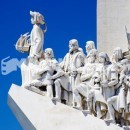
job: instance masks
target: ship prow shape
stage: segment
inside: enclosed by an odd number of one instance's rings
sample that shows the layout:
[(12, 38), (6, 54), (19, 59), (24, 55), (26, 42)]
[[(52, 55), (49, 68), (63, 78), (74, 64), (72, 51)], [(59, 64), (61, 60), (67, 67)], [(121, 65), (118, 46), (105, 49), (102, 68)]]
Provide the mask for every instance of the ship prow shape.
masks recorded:
[(123, 128), (113, 124), (106, 124), (105, 121), (104, 121), (93, 116), (84, 114), (82, 111), (80, 111), (58, 102), (55, 102), (49, 98), (45, 96), (43, 96), (28, 90), (22, 87), (12, 84), (8, 94), (8, 104), (24, 130), (123, 130)]

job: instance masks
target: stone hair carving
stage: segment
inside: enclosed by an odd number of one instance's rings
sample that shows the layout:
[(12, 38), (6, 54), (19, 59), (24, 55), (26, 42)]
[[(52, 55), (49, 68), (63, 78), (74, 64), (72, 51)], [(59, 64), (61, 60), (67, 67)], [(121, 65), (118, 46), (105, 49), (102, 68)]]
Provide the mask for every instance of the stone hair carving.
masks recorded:
[[(33, 28), (30, 35), (30, 46), (29, 55), (26, 59), (21, 65), (22, 83), (22, 87), (30, 90), (42, 95), (46, 95), (53, 100), (60, 102), (98, 117), (99, 118), (103, 119), (107, 122), (120, 124), (122, 126), (126, 125), (130, 125), (130, 63), (129, 59), (125, 58), (122, 51), (120, 47), (115, 48), (112, 55), (111, 60), (107, 54), (108, 53), (102, 52), (98, 53), (96, 49), (93, 41), (86, 41), (86, 48), (87, 56), (84, 55), (83, 49), (79, 47), (78, 40), (76, 39), (71, 39), (69, 42), (69, 49), (62, 62), (58, 63), (54, 57), (53, 49), (49, 48), (45, 49), (43, 54), (44, 34), (46, 30), (46, 27), (43, 15), (37, 12), (30, 11), (31, 19), (32, 25), (33, 23)], [(45, 25), (45, 30), (41, 29), (40, 25)], [(18, 48), (15, 49), (19, 50)]]
[(93, 41), (87, 41), (86, 44), (85, 48), (86, 46), (86, 49), (87, 55), (91, 49), (95, 49), (95, 45)]

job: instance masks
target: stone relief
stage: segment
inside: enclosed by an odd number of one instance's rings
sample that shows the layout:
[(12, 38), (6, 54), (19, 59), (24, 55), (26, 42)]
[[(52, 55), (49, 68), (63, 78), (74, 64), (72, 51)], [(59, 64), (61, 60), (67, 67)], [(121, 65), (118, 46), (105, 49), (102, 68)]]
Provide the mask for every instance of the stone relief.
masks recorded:
[[(33, 28), (30, 35), (26, 34), (22, 35), (16, 44), (16, 50), (23, 52), (29, 52), (28, 56), (21, 66), (22, 82), (22, 87), (42, 95), (50, 97), (53, 100), (60, 102), (87, 113), (95, 116), (102, 119), (107, 122), (117, 124), (121, 126), (130, 126), (130, 63), (129, 59), (124, 56), (121, 48), (119, 47), (115, 48), (112, 55), (110, 59), (106, 52), (101, 52), (99, 53), (96, 49), (93, 41), (86, 41), (86, 48), (87, 56), (84, 55), (83, 49), (78, 46), (78, 40), (72, 38), (69, 42), (69, 50), (60, 64), (54, 57), (53, 49), (47, 47), (43, 52), (44, 38), (44, 34), (47, 29), (45, 21), (43, 16), (38, 12), (34, 12), (30, 11), (31, 19), (32, 25), (33, 23)], [(39, 26), (44, 24), (44, 30)]]

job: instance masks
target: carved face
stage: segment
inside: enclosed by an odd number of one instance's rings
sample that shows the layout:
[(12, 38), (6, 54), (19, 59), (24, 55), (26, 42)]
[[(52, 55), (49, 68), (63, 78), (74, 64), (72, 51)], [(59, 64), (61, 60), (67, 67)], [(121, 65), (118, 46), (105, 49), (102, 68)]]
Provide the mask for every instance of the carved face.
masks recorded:
[(109, 64), (109, 58), (107, 54), (108, 53), (102, 52), (100, 53), (99, 54), (99, 63), (108, 64)]
[(51, 48), (47, 48), (46, 50), (45, 48), (45, 59), (52, 59), (54, 57), (53, 50)]
[(94, 42), (92, 41), (87, 41), (86, 44), (85, 48), (86, 46), (86, 51), (88, 54), (90, 50), (95, 49)]
[(99, 63), (105, 63), (105, 58), (101, 56), (99, 56)]
[(78, 41), (75, 39), (73, 39), (69, 41), (69, 51), (72, 52), (78, 49), (79, 48), (78, 45)]
[(118, 47), (114, 49), (112, 57), (112, 61), (116, 61), (117, 62), (122, 59), (123, 55), (122, 53), (122, 49), (119, 47)]
[(44, 24), (45, 22), (44, 23), (44, 19), (43, 15), (42, 15), (38, 12), (34, 12), (30, 11), (31, 19), (31, 23), (34, 24)]

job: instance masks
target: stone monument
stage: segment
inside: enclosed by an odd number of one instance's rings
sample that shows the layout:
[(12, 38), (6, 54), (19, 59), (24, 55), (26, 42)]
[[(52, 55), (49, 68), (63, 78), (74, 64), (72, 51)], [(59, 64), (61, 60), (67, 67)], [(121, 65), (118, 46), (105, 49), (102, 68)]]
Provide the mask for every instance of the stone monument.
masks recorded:
[(127, 50), (128, 46), (127, 43), (128, 43), (125, 30), (125, 25), (127, 28), (129, 33), (130, 31), (130, 0), (97, 0), (97, 47), (99, 51), (100, 52), (105, 50), (108, 54), (109, 55), (113, 54), (112, 53), (113, 48), (117, 47), (118, 46), (122, 48), (123, 50), (123, 52)]
[[(78, 41), (77, 39), (73, 39), (69, 40), (69, 50), (61, 63), (58, 63), (54, 56), (53, 48), (46, 48), (43, 52), (44, 40), (44, 34), (47, 29), (45, 21), (43, 15), (38, 12), (34, 12), (30, 11), (31, 19), (31, 23), (33, 24), (33, 28), (30, 35), (26, 33), (19, 38), (16, 44), (16, 50), (23, 52), (28, 52), (29, 55), (21, 65), (22, 85), (20, 86), (13, 84), (10, 89), (8, 95), (8, 104), (12, 110), (24, 130), (73, 130), (85, 130), (89, 129), (94, 130), (121, 130), (130, 128), (130, 60), (124, 57), (122, 49), (119, 47), (113, 48), (112, 58), (110, 59), (106, 52), (100, 52), (99, 54), (97, 49), (95, 49), (94, 41), (86, 41), (86, 48), (87, 56), (83, 53), (82, 48), (79, 48)], [(41, 28), (44, 26), (44, 29)]]

